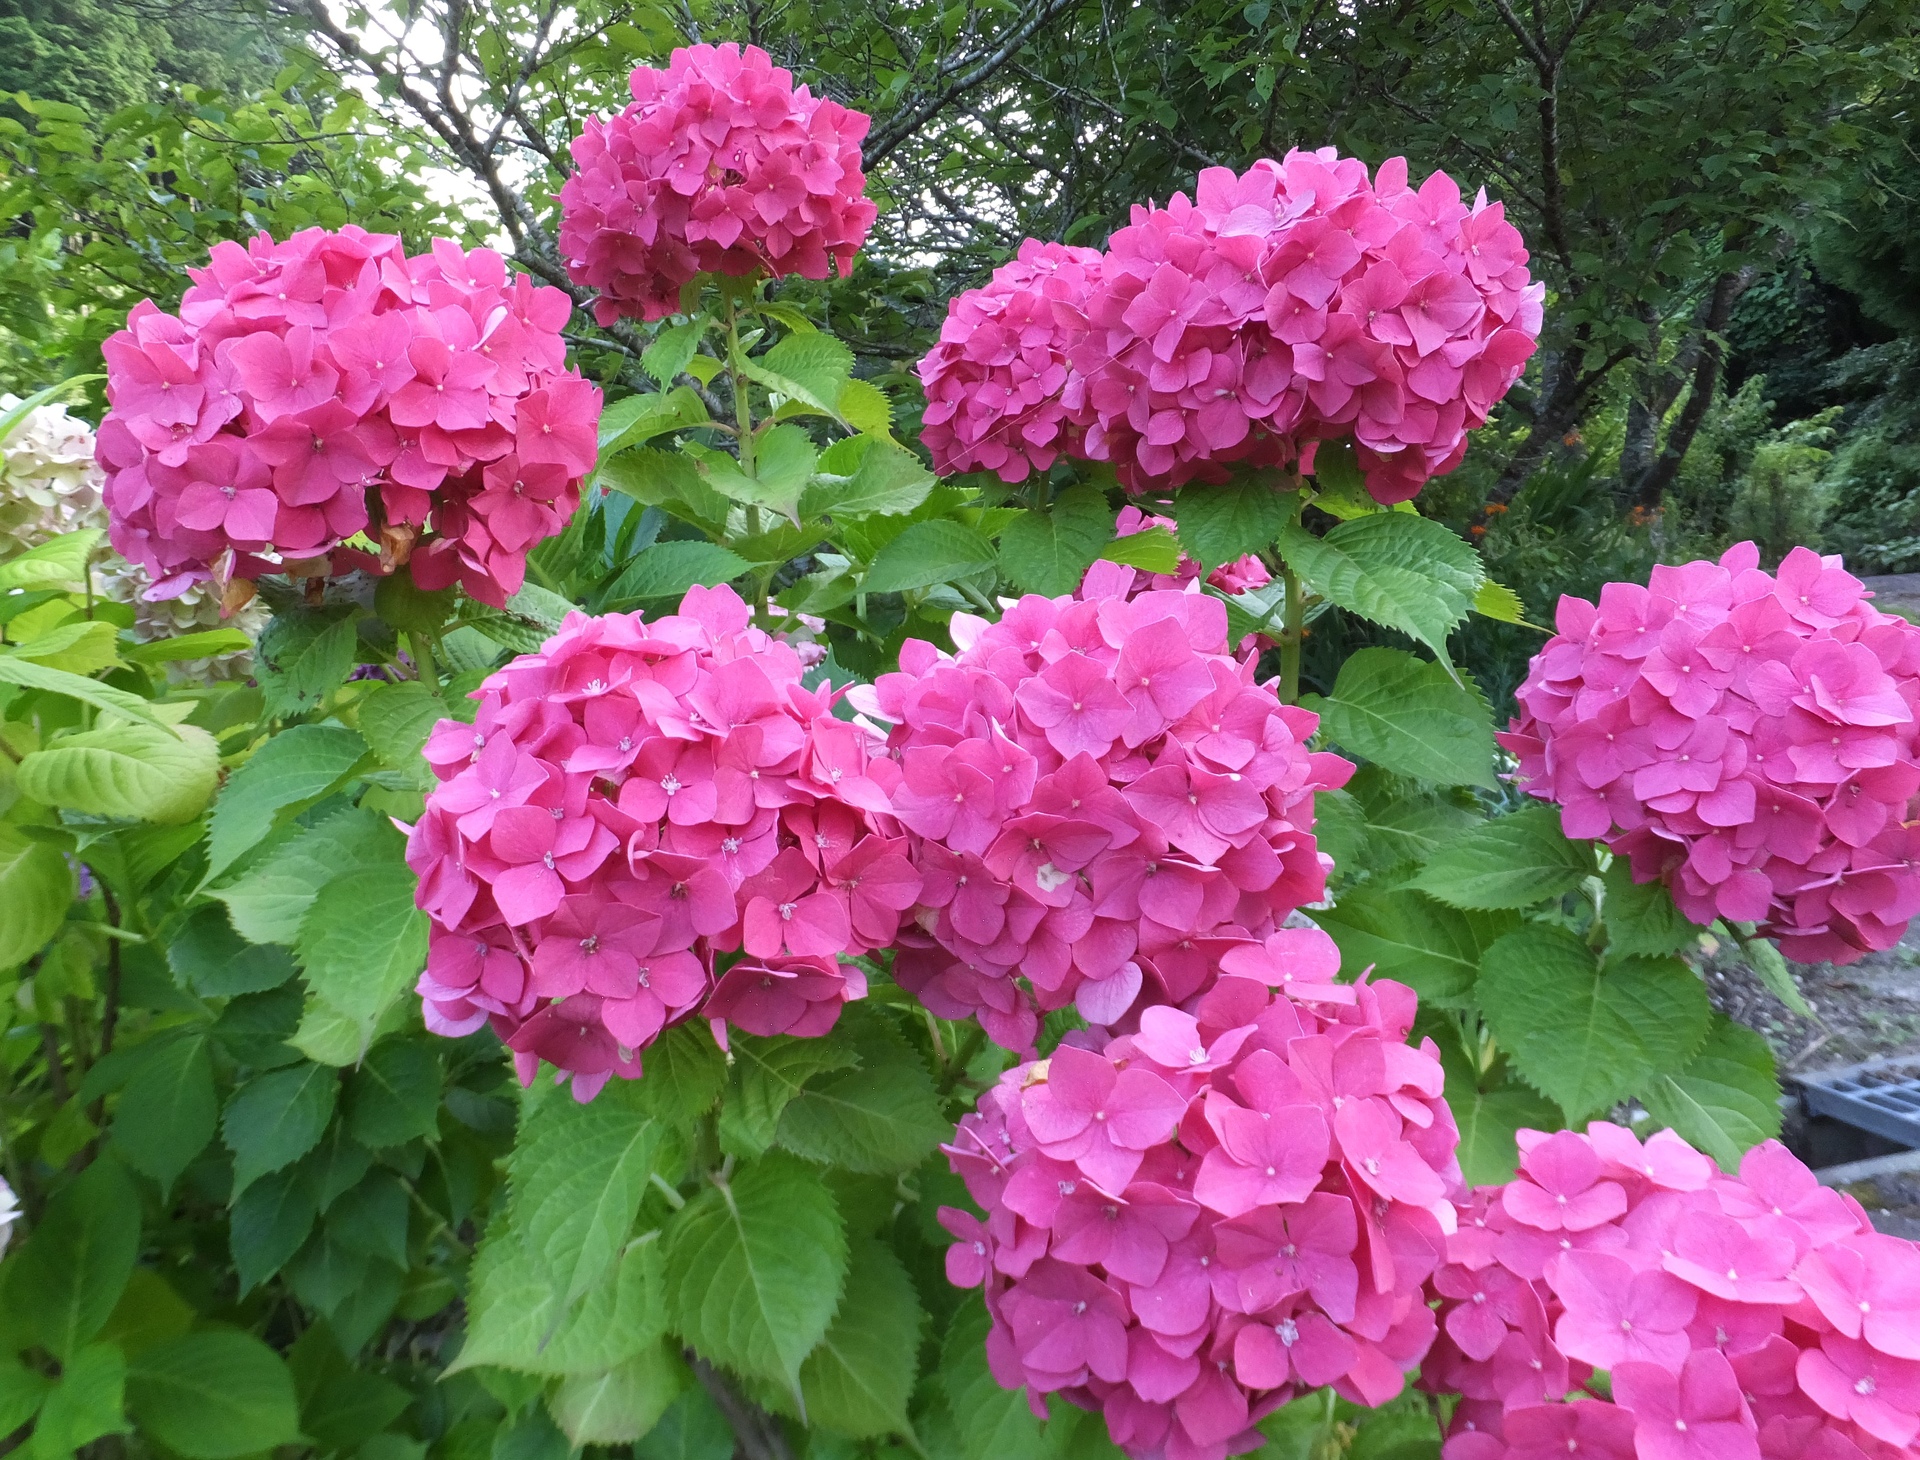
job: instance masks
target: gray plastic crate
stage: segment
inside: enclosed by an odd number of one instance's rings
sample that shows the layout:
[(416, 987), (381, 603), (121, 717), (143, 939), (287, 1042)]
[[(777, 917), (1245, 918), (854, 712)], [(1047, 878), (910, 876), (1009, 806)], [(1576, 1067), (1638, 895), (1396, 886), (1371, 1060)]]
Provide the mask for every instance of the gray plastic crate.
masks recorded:
[(1798, 1076), (1802, 1106), (1809, 1114), (1826, 1116), (1911, 1148), (1920, 1148), (1920, 1058), (1908, 1056), (1878, 1060), (1840, 1069)]

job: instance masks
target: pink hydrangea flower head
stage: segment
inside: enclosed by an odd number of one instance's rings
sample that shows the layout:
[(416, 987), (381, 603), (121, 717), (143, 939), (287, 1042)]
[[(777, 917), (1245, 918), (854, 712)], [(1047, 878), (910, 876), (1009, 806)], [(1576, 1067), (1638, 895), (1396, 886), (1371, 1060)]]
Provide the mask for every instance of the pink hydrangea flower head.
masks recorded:
[(440, 781), (409, 834), (408, 861), (419, 877), (418, 904), (432, 919), (428, 964), (419, 984), (429, 1029), (457, 1036), (489, 1023), (520, 1057), (527, 1080), (544, 1059), (586, 1100), (611, 1077), (638, 1078), (642, 1051), (677, 1021), (706, 1018), (724, 1045), (728, 1024), (758, 1035), (820, 1035), (867, 989), (864, 974), (843, 956), (891, 946), (920, 880), (866, 770), (884, 751), (878, 736), (831, 714), (832, 694), (803, 690), (801, 659), (790, 646), (750, 625), (747, 608), (730, 589), (692, 589), (674, 616), (571, 614), (538, 653), (518, 656), (482, 684), (473, 722), (441, 721), (424, 750)]
[(1000, 267), (983, 287), (962, 292), (951, 299), (938, 343), (918, 365), (927, 400), (921, 435), (938, 472), (992, 471), (1008, 482), (1023, 481), (1030, 471), (1044, 471), (1064, 452), (1075, 455), (1085, 422), (1069, 413), (1062, 399), (1069, 375), (1069, 354), (1086, 329), (1085, 300), (1097, 277), (1101, 256), (1096, 250), (1024, 240), (1015, 259)]
[[(578, 506), (581, 480), (594, 467), (601, 392), (565, 366), (562, 332), (572, 306), (564, 292), (508, 273), (499, 254), (436, 239), (429, 254), (408, 257), (399, 239), (348, 227), (218, 244), (172, 316), (143, 301), (104, 346), (111, 408), (98, 438), (111, 541), (156, 580), (149, 597), (170, 597), (199, 581), (250, 578), (294, 568), (303, 576), (358, 567), (388, 572), (411, 557), (416, 581), (430, 590), (458, 582), (476, 599), (498, 606), (522, 585), (528, 549), (560, 531)], [(383, 544), (380, 558), (342, 546), (361, 533)]]
[[(1543, 1436), (1580, 1442), (1571, 1452), (1684, 1460), (1836, 1460), (1909, 1454), (1920, 1425), (1920, 1247), (1872, 1232), (1856, 1203), (1824, 1187), (1776, 1141), (1750, 1150), (1737, 1176), (1725, 1175), (1669, 1131), (1642, 1142), (1626, 1128), (1595, 1122), (1585, 1134), (1520, 1132), (1520, 1172), (1513, 1185), (1476, 1191), (1430, 1284), (1440, 1304), (1441, 1335), (1422, 1370), (1421, 1386), (1466, 1396), (1444, 1453), (1451, 1460), (1547, 1459)], [(1609, 1215), (1587, 1226), (1564, 1221), (1564, 1213), (1587, 1202), (1582, 1221), (1600, 1206), (1587, 1194), (1610, 1188)], [(1581, 1392), (1595, 1368), (1611, 1372), (1612, 1404), (1595, 1404)]]
[(830, 260), (845, 274), (877, 214), (865, 195), (860, 146), (871, 119), (809, 91), (758, 47), (727, 44), (676, 48), (666, 69), (637, 68), (629, 78), (633, 102), (607, 119), (590, 119), (571, 147), (575, 167), (561, 189), (560, 248), (573, 281), (599, 290), (595, 313), (603, 326), (621, 318), (658, 319), (678, 309), (681, 289), (700, 273), (827, 278)]
[(1141, 1008), (1184, 1001), (1201, 992), (1237, 946), (1257, 954), (1293, 910), (1322, 896), (1325, 871), (1312, 834), (1314, 791), (1343, 784), (1352, 767), (1338, 757), (1305, 749), (1317, 723), (1313, 714), (1286, 705), (1227, 652), (1224, 608), (1193, 585), (1186, 590), (1018, 599), (996, 624), (959, 614), (952, 620), (957, 656), (909, 641), (901, 653), (902, 670), (849, 695), (861, 712), (890, 724), (889, 759), (875, 766), (923, 879), (911, 935), (895, 961), (894, 978), (943, 1018), (978, 1017), (994, 1040), (1018, 1053), (1032, 1047), (1039, 1013), (1072, 1006), (1090, 1023), (1112, 1031), (1134, 1028)]
[(1649, 585), (1608, 584), (1597, 605), (1563, 598), (1556, 634), (1533, 659), (1505, 745), (1519, 756), (1521, 782), (1536, 797), (1558, 803), (1568, 836), (1604, 839), (1642, 881), (1662, 880), (1685, 915), (1703, 925), (1720, 918), (1757, 923), (1792, 960), (1848, 963), (1896, 943), (1920, 907), (1913, 809), (1920, 773), (1920, 628), (1874, 609), (1837, 559), (1794, 548), (1775, 575), (1759, 570), (1755, 546), (1744, 542), (1714, 561), (1655, 567)]
[(1467, 437), (1518, 378), (1539, 337), (1543, 286), (1530, 282), (1522, 238), (1482, 193), (1468, 206), (1444, 173), (1411, 190), (1403, 158), (1385, 162), (1371, 181), (1363, 164), (1328, 149), (1257, 162), (1244, 175), (1213, 167), (1200, 173), (1194, 194), (1136, 208), (1101, 256), (1032, 242), (984, 288), (955, 300), (940, 342), (923, 363), (938, 470), (991, 469), (1014, 481), (1061, 453), (1112, 463), (1122, 482), (1140, 490), (1227, 479), (1237, 468), (1310, 464), (1317, 441), (1351, 439), (1370, 494), (1383, 503), (1404, 500), (1461, 460)]
[[(985, 1289), (995, 1376), (1038, 1406), (1049, 1393), (1104, 1416), (1113, 1441), (1131, 1456), (1217, 1460), (1259, 1445), (1255, 1421), (1295, 1395), (1331, 1383), (1345, 1398), (1376, 1407), (1398, 1394), (1436, 1335), (1423, 1285), (1443, 1259), (1455, 1211), (1444, 1194), (1459, 1187), (1456, 1128), (1442, 1098), (1436, 1047), (1404, 1044), (1409, 991), (1382, 982), (1337, 987), (1345, 997), (1290, 997), (1262, 980), (1227, 975), (1184, 1003), (1148, 1009), (1135, 1033), (1104, 1039), (1088, 1033), (1006, 1073), (962, 1122), (948, 1154), (985, 1218), (943, 1208), (952, 1280)], [(1531, 1285), (1505, 1273), (1500, 1303), (1537, 1304)], [(1302, 945), (1293, 955), (1313, 966), (1318, 954)]]

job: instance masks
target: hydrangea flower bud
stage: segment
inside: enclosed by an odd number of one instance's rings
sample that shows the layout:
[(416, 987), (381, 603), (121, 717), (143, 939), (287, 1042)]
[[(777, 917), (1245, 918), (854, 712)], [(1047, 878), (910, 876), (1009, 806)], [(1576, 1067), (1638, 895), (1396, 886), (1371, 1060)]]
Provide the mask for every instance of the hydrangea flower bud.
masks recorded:
[(730, 588), (691, 589), (676, 616), (571, 614), (537, 654), (519, 656), (483, 683), (474, 722), (441, 721), (424, 750), (440, 781), (409, 834), (408, 861), (419, 877), (418, 904), (433, 919), (427, 968), (418, 985), (429, 1029), (457, 1037), (489, 1023), (514, 1052), (522, 1080), (531, 1082), (542, 1059), (572, 1080), (576, 1099), (591, 1099), (611, 1076), (639, 1077), (642, 1051), (671, 1023), (705, 1017), (724, 1046), (729, 1023), (756, 1035), (823, 1033), (865, 988), (864, 974), (840, 957), (890, 946), (920, 887), (868, 768), (883, 747), (872, 732), (832, 715), (833, 691), (803, 689), (801, 660), (789, 646), (750, 625), (748, 608)]
[(1755, 545), (1742, 542), (1717, 560), (1654, 567), (1649, 584), (1609, 583), (1597, 604), (1564, 596), (1556, 613), (1558, 632), (1533, 659), (1517, 698), (1522, 712), (1499, 739), (1519, 757), (1521, 783), (1536, 797), (1557, 802), (1568, 836), (1600, 839), (1629, 860), (1637, 882), (1664, 881), (1682, 912), (1701, 925), (1719, 918), (1756, 923), (1792, 960), (1848, 963), (1897, 943), (1920, 906), (1920, 833), (1909, 812), (1920, 783), (1920, 627), (1874, 609), (1840, 561), (1795, 547), (1774, 575), (1760, 570)]
[[(218, 243), (173, 316), (144, 300), (104, 346), (111, 408), (97, 442), (114, 548), (154, 577), (151, 598), (173, 597), (197, 582), (286, 571), (388, 570), (411, 554), (414, 580), (429, 590), (460, 583), (472, 597), (499, 607), (523, 584), (526, 550), (565, 526), (596, 456), (601, 392), (565, 366), (562, 333), (572, 305), (564, 292), (509, 273), (499, 254), (435, 239), (430, 254), (408, 257), (400, 240), (348, 225), (337, 232), (309, 228), (280, 243), (263, 233), (247, 244)], [(341, 545), (362, 532), (386, 538), (385, 560)]]
[(625, 317), (654, 320), (678, 310), (681, 288), (700, 273), (827, 278), (830, 259), (845, 274), (877, 214), (865, 196), (860, 147), (871, 119), (801, 87), (761, 49), (730, 44), (679, 47), (664, 70), (640, 67), (629, 78), (633, 102), (614, 117), (590, 120), (570, 148), (576, 166), (562, 187), (559, 245), (572, 280), (600, 291), (594, 313), (603, 326)]

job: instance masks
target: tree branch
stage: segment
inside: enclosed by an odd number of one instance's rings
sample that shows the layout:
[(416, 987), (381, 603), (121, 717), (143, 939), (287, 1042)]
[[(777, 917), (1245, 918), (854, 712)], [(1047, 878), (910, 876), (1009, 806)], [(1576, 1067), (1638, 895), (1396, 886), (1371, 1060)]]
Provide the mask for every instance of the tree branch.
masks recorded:
[(696, 1376), (734, 1432), (741, 1454), (748, 1460), (793, 1460), (793, 1454), (777, 1420), (741, 1395), (724, 1375), (689, 1350), (687, 1357)]
[(996, 48), (982, 56), (971, 56), (941, 65), (940, 74), (947, 75), (966, 67), (955, 79), (938, 92), (900, 110), (869, 138), (863, 152), (863, 167), (870, 173), (920, 127), (960, 96), (984, 83), (1003, 67), (1044, 24), (1068, 8), (1076, 0), (1040, 0), (1032, 12), (1014, 28)]
[(1701, 326), (1700, 345), (1687, 400), (1668, 433), (1667, 439), (1658, 457), (1634, 485), (1635, 504), (1649, 508), (1658, 507), (1667, 488), (1672, 484), (1713, 400), (1724, 356), (1724, 331), (1736, 302), (1753, 278), (1750, 267), (1722, 273), (1716, 281)]

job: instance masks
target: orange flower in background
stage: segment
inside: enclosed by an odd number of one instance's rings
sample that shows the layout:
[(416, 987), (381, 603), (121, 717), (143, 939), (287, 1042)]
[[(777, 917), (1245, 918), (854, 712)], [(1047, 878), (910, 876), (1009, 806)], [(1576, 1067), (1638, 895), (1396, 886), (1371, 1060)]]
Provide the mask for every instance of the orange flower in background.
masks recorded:
[(1477, 537), (1484, 536), (1487, 530), (1484, 525), (1474, 524), (1469, 530), (1471, 535)]

